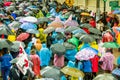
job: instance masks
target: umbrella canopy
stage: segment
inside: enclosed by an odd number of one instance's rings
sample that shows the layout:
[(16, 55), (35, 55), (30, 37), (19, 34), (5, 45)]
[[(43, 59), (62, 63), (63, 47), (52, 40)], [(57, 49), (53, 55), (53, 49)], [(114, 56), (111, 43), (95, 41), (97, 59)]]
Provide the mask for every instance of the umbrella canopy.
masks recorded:
[(85, 35), (87, 34), (81, 33), (77, 33), (73, 35), (75, 37), (79, 39), (81, 36)]
[(60, 70), (55, 67), (48, 66), (46, 67), (41, 70), (41, 74), (43, 78), (52, 78), (56, 80), (60, 80)]
[(76, 29), (78, 30), (73, 30), (72, 33), (75, 34), (79, 33), (80, 35), (80, 33), (84, 34), (88, 34), (82, 29)]
[(65, 37), (65, 35), (59, 32), (58, 34), (57, 32), (56, 39), (61, 40), (59, 39), (64, 39)]
[(39, 31), (35, 29), (29, 29), (25, 31), (28, 33), (36, 34), (40, 32)]
[(64, 28), (57, 28), (56, 27), (55, 32), (64, 32)]
[(32, 16), (26, 16), (28, 17), (24, 17), (23, 20), (25, 22), (36, 23), (37, 22), (37, 18), (36, 18)]
[(90, 16), (90, 14), (86, 12), (83, 12), (79, 15), (86, 16)]
[(75, 56), (76, 59), (79, 60), (88, 60), (92, 58), (97, 54), (98, 54), (98, 51), (97, 50), (90, 47), (87, 47), (83, 49), (78, 52)]
[(10, 7), (6, 7), (6, 11), (10, 11), (8, 10), (13, 11), (15, 10), (15, 6), (8, 6)]
[(120, 10), (118, 9), (116, 10), (115, 11), (114, 9), (113, 14), (120, 14)]
[(59, 22), (53, 22), (48, 25), (49, 27), (60, 28), (64, 27), (63, 23)]
[(17, 52), (19, 51), (20, 43), (23, 47), (24, 49), (25, 45), (24, 42), (18, 41), (14, 41), (12, 47), (11, 45), (10, 51)]
[(101, 31), (96, 28), (92, 28), (92, 27), (88, 29), (91, 33), (98, 34), (102, 34)]
[(68, 26), (79, 26), (78, 22), (74, 20), (70, 20), (70, 21), (65, 22), (65, 24), (63, 24), (67, 27)]
[(13, 3), (11, 2), (6, 2), (5, 1), (4, 6), (9, 6)]
[(21, 33), (21, 34), (17, 36), (17, 41), (23, 41), (27, 39), (30, 35), (29, 33)]
[(46, 17), (41, 17), (40, 19), (39, 17), (37, 23), (40, 24), (40, 23), (49, 22), (50, 20)]
[(80, 29), (79, 27), (71, 26), (67, 27), (66, 27), (64, 32), (71, 32), (75, 30)]
[(55, 30), (55, 28), (53, 27), (47, 27), (44, 31), (45, 35), (46, 34), (50, 33)]
[(0, 49), (5, 48), (9, 48), (14, 44), (12, 42), (6, 39), (0, 39)]
[(105, 42), (102, 47), (109, 48), (120, 48), (120, 47), (119, 43), (118, 45), (117, 42)]
[(82, 35), (79, 39), (84, 42), (87, 43), (89, 43), (95, 41), (95, 39), (89, 35), (85, 34), (87, 35)]
[(64, 47), (65, 45), (66, 50), (70, 49), (71, 50), (76, 48), (77, 47), (73, 44), (68, 42), (64, 42), (63, 45)]
[(58, 43), (54, 44), (52, 44), (51, 47), (52, 53), (59, 55), (61, 55), (65, 54), (66, 50), (64, 46), (62, 44)]
[(22, 23), (24, 24), (20, 25), (20, 29), (21, 28), (25, 30), (30, 29), (36, 29), (36, 25), (32, 23)]
[(103, 73), (105, 74), (100, 74), (93, 79), (94, 80), (117, 80), (113, 75), (108, 73)]
[(21, 24), (20, 22), (14, 21), (8, 25), (10, 28), (18, 29)]
[(101, 41), (102, 37), (102, 36), (97, 35), (93, 35), (91, 34), (89, 35), (95, 39), (100, 39)]
[(7, 35), (11, 35), (12, 34), (11, 31), (4, 27), (0, 27), (0, 36), (2, 34)]
[(61, 69), (61, 71), (65, 74), (75, 77), (82, 77), (83, 78), (84, 77), (84, 73), (76, 68), (68, 67), (67, 66)]
[(92, 27), (89, 23), (85, 23), (83, 24), (82, 24), (78, 27), (83, 28), (91, 28)]

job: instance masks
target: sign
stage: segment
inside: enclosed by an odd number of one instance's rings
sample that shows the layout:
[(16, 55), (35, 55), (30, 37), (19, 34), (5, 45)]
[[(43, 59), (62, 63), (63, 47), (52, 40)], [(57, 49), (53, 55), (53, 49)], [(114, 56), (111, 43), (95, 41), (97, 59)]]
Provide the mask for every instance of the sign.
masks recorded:
[(114, 7), (120, 6), (119, 5), (119, 1), (110, 1), (109, 4), (109, 6)]

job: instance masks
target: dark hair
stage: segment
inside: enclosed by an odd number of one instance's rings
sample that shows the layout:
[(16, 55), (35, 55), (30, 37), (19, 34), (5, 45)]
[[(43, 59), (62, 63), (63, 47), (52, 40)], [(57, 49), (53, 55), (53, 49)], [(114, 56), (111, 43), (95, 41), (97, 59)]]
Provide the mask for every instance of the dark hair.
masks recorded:
[(2, 49), (4, 53), (2, 54), (7, 54), (8, 52), (8, 48), (4, 48)]
[(113, 53), (113, 49), (111, 48), (109, 49), (107, 49), (106, 52), (110, 52)]

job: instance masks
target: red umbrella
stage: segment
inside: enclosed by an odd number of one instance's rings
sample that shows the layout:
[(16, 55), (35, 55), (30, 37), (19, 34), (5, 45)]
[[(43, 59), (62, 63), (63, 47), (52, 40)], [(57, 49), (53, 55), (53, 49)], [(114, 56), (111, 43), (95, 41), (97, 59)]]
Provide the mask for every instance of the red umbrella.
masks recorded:
[(22, 41), (27, 39), (30, 35), (29, 33), (21, 33), (19, 36), (18, 34), (17, 41)]
[(5, 1), (4, 6), (10, 6), (12, 2), (6, 2)]

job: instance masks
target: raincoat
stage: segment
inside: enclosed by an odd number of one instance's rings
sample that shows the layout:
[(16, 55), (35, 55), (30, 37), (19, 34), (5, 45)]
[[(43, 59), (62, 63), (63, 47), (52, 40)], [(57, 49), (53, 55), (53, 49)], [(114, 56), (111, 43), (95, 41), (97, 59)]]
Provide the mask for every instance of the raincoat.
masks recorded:
[(9, 75), (11, 65), (10, 60), (11, 62), (12, 58), (9, 54), (4, 54), (1, 58), (0, 56), (1, 68), (2, 72), (3, 80), (9, 80), (7, 78)]
[(54, 62), (54, 66), (59, 67), (63, 67), (64, 65), (64, 56), (65, 55), (59, 56), (56, 54), (54, 54), (54, 60), (53, 64)]
[(40, 66), (48, 66), (50, 62), (50, 57), (51, 53), (49, 49), (47, 48), (45, 43), (41, 45), (43, 46), (42, 47), (40, 51), (39, 50), (39, 55), (41, 62)]
[(104, 70), (108, 70), (112, 71), (114, 67), (113, 65), (114, 61), (115, 58), (113, 54), (109, 52), (106, 53), (101, 57), (99, 61), (102, 61), (103, 62), (101, 66), (102, 69)]
[(92, 65), (90, 60), (87, 60), (82, 62), (83, 64), (83, 72), (92, 72)]
[(120, 44), (120, 34), (119, 32), (117, 39), (117, 43)]
[(35, 47), (39, 52), (42, 46), (40, 39), (36, 39)]
[(36, 15), (36, 18), (40, 18), (45, 16), (44, 15), (40, 9), (39, 11)]
[(120, 65), (120, 55), (117, 59), (117, 65)]
[(33, 44), (31, 43), (33, 42), (29, 42), (27, 48), (26, 47), (25, 52), (29, 55), (30, 55), (30, 51)]
[(96, 56), (93, 57), (95, 58), (90, 59), (90, 60), (92, 64), (92, 72), (98, 72), (98, 64), (99, 58), (96, 54)]
[(40, 74), (40, 59), (38, 55), (36, 54), (32, 54), (31, 56), (30, 54), (31, 60), (31, 61), (33, 64), (32, 69), (36, 76), (39, 76)]
[(73, 61), (75, 61), (75, 57), (74, 56), (76, 55), (77, 51), (76, 47), (75, 49), (67, 50), (66, 51), (65, 56), (68, 60)]

